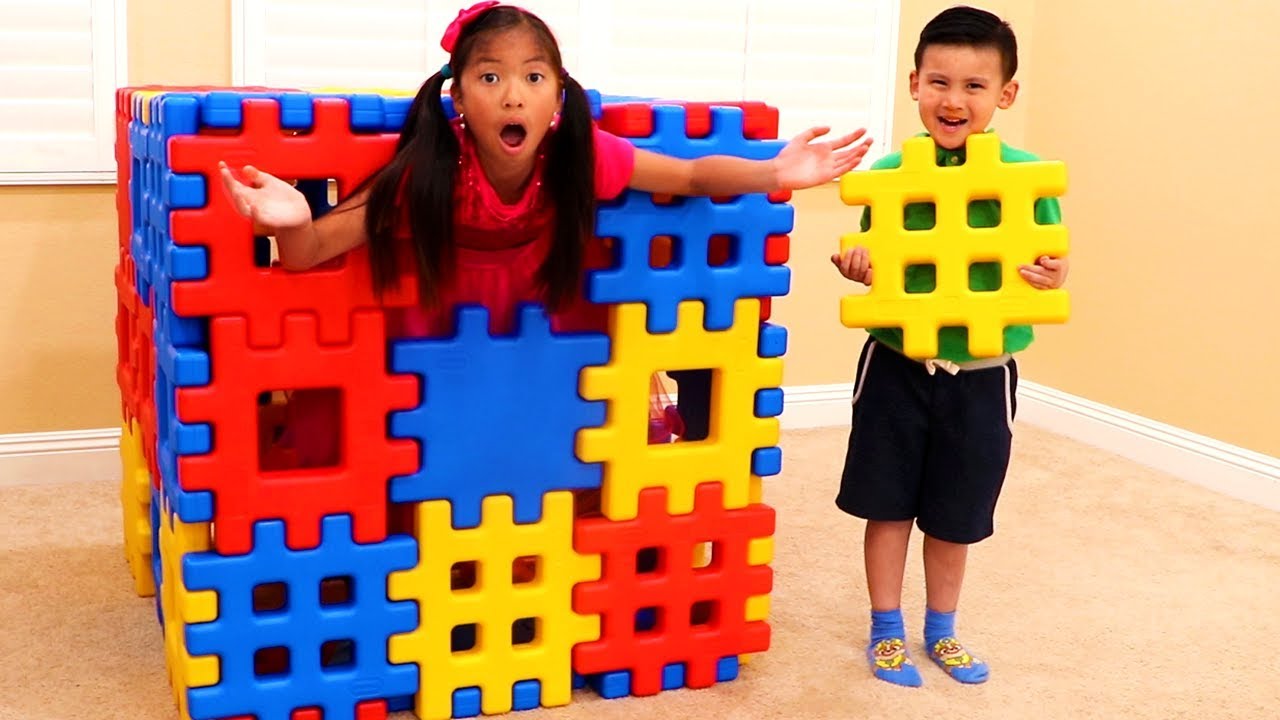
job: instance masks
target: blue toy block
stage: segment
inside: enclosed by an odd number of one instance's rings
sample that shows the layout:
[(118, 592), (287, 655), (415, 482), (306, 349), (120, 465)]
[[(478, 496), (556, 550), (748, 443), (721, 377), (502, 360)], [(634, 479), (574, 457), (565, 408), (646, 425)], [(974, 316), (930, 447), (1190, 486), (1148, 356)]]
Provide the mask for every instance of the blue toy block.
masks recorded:
[(539, 707), (541, 703), (541, 691), (540, 680), (527, 680), (515, 683), (513, 690), (513, 699), (512, 710), (517, 711), (530, 710)]
[(786, 351), (788, 334), (785, 327), (766, 322), (761, 324), (758, 356), (762, 358), (774, 358), (783, 356)]
[(468, 718), (480, 716), (481, 711), (482, 696), (480, 687), (469, 687), (455, 690), (452, 697), (452, 717), (457, 718)]
[(164, 617), (162, 603), (163, 596), (161, 590), (163, 579), (163, 564), (160, 548), (161, 528), (161, 493), (153, 486), (150, 490), (149, 518), (151, 531), (151, 570), (153, 578), (153, 584), (156, 589), (154, 597), (155, 612), (162, 634), (164, 629)]
[(613, 671), (590, 676), (588, 682), (598, 695), (605, 699), (614, 699), (630, 696), (631, 680), (629, 671)]
[(752, 452), (751, 473), (760, 477), (766, 477), (780, 474), (782, 465), (782, 452), (780, 447), (771, 447), (767, 448), (758, 448)]
[(684, 687), (685, 681), (685, 663), (673, 663), (664, 667), (662, 675), (662, 688), (664, 691), (677, 689)]
[[(765, 195), (745, 195), (726, 203), (717, 203), (708, 198), (681, 198), (671, 205), (656, 205), (649, 194), (628, 190), (619, 201), (598, 207), (597, 236), (615, 238), (615, 267), (590, 272), (587, 296), (596, 303), (647, 303), (647, 330), (652, 333), (674, 332), (679, 302), (700, 299), (706, 304), (704, 327), (709, 330), (725, 330), (734, 324), (734, 303), (741, 298), (786, 295), (789, 290), (790, 269), (783, 265), (770, 265), (765, 262), (767, 236), (791, 232), (795, 213), (790, 205), (770, 202)], [(650, 266), (650, 246), (654, 236), (674, 236), (681, 251), (672, 266), (656, 270)], [(715, 235), (730, 235), (738, 245), (727, 264), (713, 267), (708, 261), (710, 238)]]
[(576, 673), (571, 673), (571, 685), (572, 689), (577, 690), (587, 687), (588, 683), (587, 678), (575, 672)]
[(390, 713), (410, 711), (414, 708), (414, 696), (405, 696), (390, 698), (387, 702), (387, 711)]
[(211, 522), (213, 518), (213, 494), (209, 491), (198, 491), (190, 492), (182, 489), (178, 481), (178, 470), (177, 455), (170, 449), (168, 440), (162, 437), (157, 442), (157, 462), (161, 475), (161, 480), (164, 496), (171, 508), (184, 523)]
[(758, 160), (770, 159), (776, 156), (787, 143), (777, 140), (749, 140), (745, 138), (745, 112), (739, 107), (712, 107), (710, 120), (711, 130), (706, 138), (690, 138), (687, 133), (686, 111), (682, 106), (659, 106), (653, 108), (653, 132), (648, 138), (628, 138), (636, 147), (660, 152), (667, 155), (684, 159), (690, 159), (711, 155), (728, 155)]
[[(413, 601), (388, 601), (386, 591), (389, 574), (414, 567), (418, 557), (416, 540), (400, 534), (371, 545), (352, 542), (352, 523), (349, 515), (334, 515), (321, 520), (322, 541), (318, 548), (296, 551), (286, 547), (283, 521), (259, 521), (254, 528), (254, 550), (246, 555), (228, 557), (209, 552), (192, 554), (183, 560), (183, 576), (190, 591), (214, 590), (219, 596), (219, 617), (214, 621), (186, 626), (187, 642), (191, 655), (219, 655), (220, 681), (214, 686), (188, 690), (193, 720), (249, 715), (286, 720), (296, 707), (320, 707), (326, 720), (353, 720), (355, 705), (364, 701), (413, 694), (420, 685), (417, 664), (391, 664), (387, 657), (387, 638), (418, 627), (418, 609)], [(282, 582), (288, 590), (284, 607), (264, 613), (253, 608), (254, 587)], [(255, 653), (268, 647), (288, 650), (288, 669), (264, 679), (257, 676)], [(349, 578), (347, 597), (338, 604), (324, 605), (320, 590), (324, 579)], [(321, 652), (326, 643), (350, 643), (350, 653), (327, 668)]]
[[(297, 181), (296, 187), (306, 200), (311, 210), (313, 219), (319, 219), (332, 210), (334, 206), (329, 203), (329, 182), (325, 179), (303, 179)], [(269, 258), (270, 247), (268, 243), (266, 247), (267, 257)], [(256, 246), (255, 248), (255, 263), (258, 259)], [(264, 265), (267, 263), (258, 263)]]
[(392, 413), (391, 436), (418, 440), (421, 450), (420, 472), (391, 479), (389, 492), (393, 503), (445, 499), (452, 503), (454, 528), (474, 528), (480, 524), (482, 498), (495, 494), (512, 495), (516, 523), (533, 523), (541, 519), (543, 495), (549, 491), (600, 487), (602, 476), (600, 463), (585, 464), (575, 456), (576, 435), (581, 428), (601, 426), (605, 419), (605, 403), (583, 401), (578, 392), (580, 370), (605, 363), (609, 357), (609, 337), (599, 333), (554, 334), (542, 308), (528, 304), (521, 308), (516, 333), (496, 338), (489, 335), (487, 310), (476, 306), (457, 309), (455, 337), (393, 342), (391, 354), (392, 372), (416, 374), (421, 377), (422, 403), (416, 410)]
[(768, 388), (758, 390), (755, 397), (755, 405), (754, 412), (755, 416), (760, 418), (775, 417), (781, 415), (784, 409), (784, 391), (780, 388)]
[(725, 682), (735, 680), (739, 674), (740, 664), (739, 659), (736, 655), (722, 658), (717, 665), (717, 682)]

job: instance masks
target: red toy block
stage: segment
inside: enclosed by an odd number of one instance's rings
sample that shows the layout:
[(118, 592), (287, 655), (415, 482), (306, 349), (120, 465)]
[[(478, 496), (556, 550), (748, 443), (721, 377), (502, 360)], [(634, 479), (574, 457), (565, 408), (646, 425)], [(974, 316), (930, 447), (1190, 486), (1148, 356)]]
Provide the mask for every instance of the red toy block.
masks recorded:
[(765, 257), (765, 263), (772, 265), (781, 265), (786, 263), (789, 259), (790, 240), (789, 235), (771, 235), (766, 238)]
[[(603, 578), (575, 586), (573, 606), (576, 613), (601, 615), (601, 639), (574, 647), (573, 670), (583, 675), (622, 670), (632, 672), (632, 695), (649, 695), (661, 691), (663, 668), (672, 663), (685, 662), (687, 687), (706, 687), (715, 683), (717, 663), (724, 657), (764, 651), (769, 647), (770, 629), (766, 621), (745, 621), (747, 599), (772, 591), (772, 569), (766, 565), (749, 565), (750, 540), (772, 536), (776, 524), (773, 509), (760, 503), (736, 510), (725, 510), (721, 483), (703, 483), (696, 488), (694, 512), (673, 517), (667, 513), (667, 488), (647, 488), (640, 493), (638, 517), (618, 523), (598, 516), (578, 520), (573, 542), (578, 553), (603, 555)], [(707, 567), (694, 567), (695, 548), (711, 542), (713, 556)], [(637, 614), (649, 608), (658, 616), (652, 629), (638, 629)], [(655, 568), (638, 567), (638, 554), (655, 549), (658, 556)]]
[[(210, 454), (179, 457), (179, 482), (188, 491), (212, 490), (214, 497), (215, 548), (221, 554), (243, 554), (252, 549), (252, 524), (265, 519), (285, 519), (288, 546), (294, 549), (314, 548), (320, 543), (321, 518), (342, 512), (352, 515), (354, 541), (368, 544), (386, 539), (388, 480), (418, 470), (418, 450), (415, 441), (389, 439), (386, 433), (388, 413), (414, 408), (421, 400), (416, 376), (388, 376), (383, 316), (375, 311), (361, 311), (352, 316), (352, 334), (348, 345), (327, 345), (319, 336), (316, 316), (300, 314), (285, 316), (282, 345), (263, 349), (250, 347), (248, 321), (241, 317), (221, 317), (210, 320), (211, 383), (205, 387), (178, 388), (176, 403), (179, 420), (186, 423), (211, 423), (214, 447)], [(259, 447), (258, 402), (261, 393), (283, 390), (307, 391), (330, 390), (341, 392), (340, 405), (328, 416), (308, 419), (340, 426), (333, 465), (283, 470), (264, 469)]]
[[(364, 701), (356, 705), (356, 720), (387, 720), (387, 705), (385, 700)], [(297, 709), (292, 713), (291, 720), (325, 720), (322, 710), (318, 708)], [(251, 717), (245, 720), (252, 720)]]
[(649, 137), (654, 132), (653, 109), (657, 105), (680, 106), (686, 109), (686, 134), (692, 138), (705, 138), (711, 133), (711, 109), (715, 107), (737, 107), (744, 111), (743, 137), (750, 140), (769, 140), (777, 138), (779, 114), (777, 109), (761, 102), (742, 101), (720, 102), (685, 102), (654, 101), (604, 105), (599, 126), (610, 133), (623, 137)]
[(351, 336), (349, 319), (353, 311), (383, 307), (408, 307), (417, 303), (417, 281), (407, 242), (398, 249), (406, 254), (398, 286), (379, 300), (373, 290), (366, 247), (362, 247), (306, 273), (291, 273), (279, 267), (255, 267), (251, 223), (236, 213), (218, 175), (218, 161), (225, 161), (234, 168), (247, 163), (285, 179), (335, 179), (344, 196), (387, 162), (394, 150), (397, 134), (357, 134), (350, 131), (348, 101), (337, 98), (317, 98), (314, 102), (314, 126), (302, 134), (280, 128), (278, 103), (274, 100), (249, 98), (243, 101), (243, 128), (238, 134), (178, 136), (170, 140), (170, 161), (175, 173), (199, 173), (208, 179), (208, 203), (204, 209), (173, 211), (171, 227), (175, 245), (208, 247), (209, 274), (205, 280), (174, 282), (172, 304), (175, 313), (188, 317), (236, 315), (247, 317), (250, 347), (268, 347), (280, 344), (282, 317), (291, 312), (317, 313), (321, 344), (347, 343)]

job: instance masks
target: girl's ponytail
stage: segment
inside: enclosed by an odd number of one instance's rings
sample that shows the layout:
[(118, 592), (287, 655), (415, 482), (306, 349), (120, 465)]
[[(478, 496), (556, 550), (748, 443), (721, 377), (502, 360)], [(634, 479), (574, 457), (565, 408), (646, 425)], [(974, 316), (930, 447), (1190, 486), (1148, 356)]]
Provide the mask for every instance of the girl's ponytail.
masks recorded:
[(563, 105), (558, 125), (552, 136), (546, 167), (546, 184), (556, 211), (552, 247), (539, 272), (538, 278), (544, 289), (548, 306), (552, 309), (558, 309), (582, 292), (584, 246), (593, 235), (595, 218), (595, 172), (594, 131), (589, 102), (581, 85), (567, 73), (562, 71), (564, 91)]
[(424, 306), (434, 306), (439, 294), (439, 285), (451, 275), (449, 271), (454, 259), (452, 210), (453, 192), (460, 153), (459, 142), (443, 109), (442, 94), (445, 76), (438, 72), (425, 81), (411, 104), (392, 160), (375, 176), (367, 203), (365, 227), (369, 240), (373, 285), (378, 293), (395, 284), (397, 277), (396, 229), (407, 218), (418, 270), (420, 299)]

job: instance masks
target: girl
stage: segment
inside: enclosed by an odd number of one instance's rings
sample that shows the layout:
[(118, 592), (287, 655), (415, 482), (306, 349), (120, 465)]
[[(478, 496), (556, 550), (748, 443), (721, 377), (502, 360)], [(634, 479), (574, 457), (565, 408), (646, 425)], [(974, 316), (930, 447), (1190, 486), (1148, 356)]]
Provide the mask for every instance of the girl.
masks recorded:
[[(569, 324), (583, 311), (582, 276), (588, 254), (596, 261), (603, 249), (592, 240), (596, 199), (612, 199), (628, 188), (662, 194), (722, 196), (805, 188), (824, 183), (856, 167), (871, 145), (861, 130), (830, 142), (810, 143), (829, 129), (814, 127), (794, 139), (772, 160), (754, 161), (718, 155), (683, 161), (640, 149), (594, 126), (584, 89), (564, 69), (556, 40), (542, 20), (526, 10), (490, 0), (461, 11), (445, 32), (441, 46), (451, 54), (449, 63), (425, 82), (414, 99), (392, 160), (336, 210), (313, 223), (305, 197), (292, 185), (247, 165), (240, 180), (223, 164), (220, 175), (239, 212), (276, 238), (282, 266), (303, 271), (368, 241), (376, 287), (383, 290), (395, 276), (394, 242), (407, 239), (415, 251), (423, 307), (406, 319), (412, 334), (439, 334), (456, 304), (475, 303), (489, 307), (495, 334), (509, 330), (516, 306), (525, 301), (545, 303), (552, 315)], [(446, 80), (452, 78), (450, 91), (458, 117), (450, 123), (439, 100)]]
[[(292, 185), (247, 165), (238, 177), (223, 163), (220, 174), (237, 210), (264, 233), (276, 236), (281, 265), (302, 271), (368, 242), (375, 286), (380, 292), (395, 281), (396, 243), (408, 242), (413, 249), (421, 297), (420, 306), (388, 320), (391, 337), (448, 334), (456, 304), (480, 304), (489, 309), (492, 334), (509, 333), (521, 302), (543, 303), (557, 331), (604, 329), (604, 309), (582, 298), (583, 270), (605, 264), (607, 249), (593, 239), (596, 200), (614, 198), (628, 188), (661, 194), (721, 196), (806, 188), (832, 180), (857, 166), (870, 145), (862, 129), (829, 142), (811, 142), (829, 130), (815, 127), (796, 137), (772, 160), (756, 161), (720, 155), (684, 161), (640, 149), (594, 126), (584, 89), (566, 72), (554, 35), (540, 18), (521, 8), (487, 0), (460, 11), (441, 41), (450, 61), (423, 84), (412, 103), (392, 160), (336, 209), (313, 223), (307, 199)], [(457, 118), (450, 122), (440, 100), (447, 79)]]

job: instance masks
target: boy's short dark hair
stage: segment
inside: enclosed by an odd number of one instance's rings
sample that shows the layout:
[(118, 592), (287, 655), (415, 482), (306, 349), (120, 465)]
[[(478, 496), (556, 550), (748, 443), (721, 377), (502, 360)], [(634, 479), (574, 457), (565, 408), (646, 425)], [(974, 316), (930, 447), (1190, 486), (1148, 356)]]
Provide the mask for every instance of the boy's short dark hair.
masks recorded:
[(982, 48), (989, 47), (996, 49), (1001, 54), (1003, 81), (1007, 82), (1014, 77), (1018, 65), (1016, 36), (1008, 23), (990, 12), (966, 6), (957, 6), (948, 9), (937, 15), (922, 29), (914, 56), (915, 68), (919, 69), (926, 48), (931, 45), (958, 45)]

